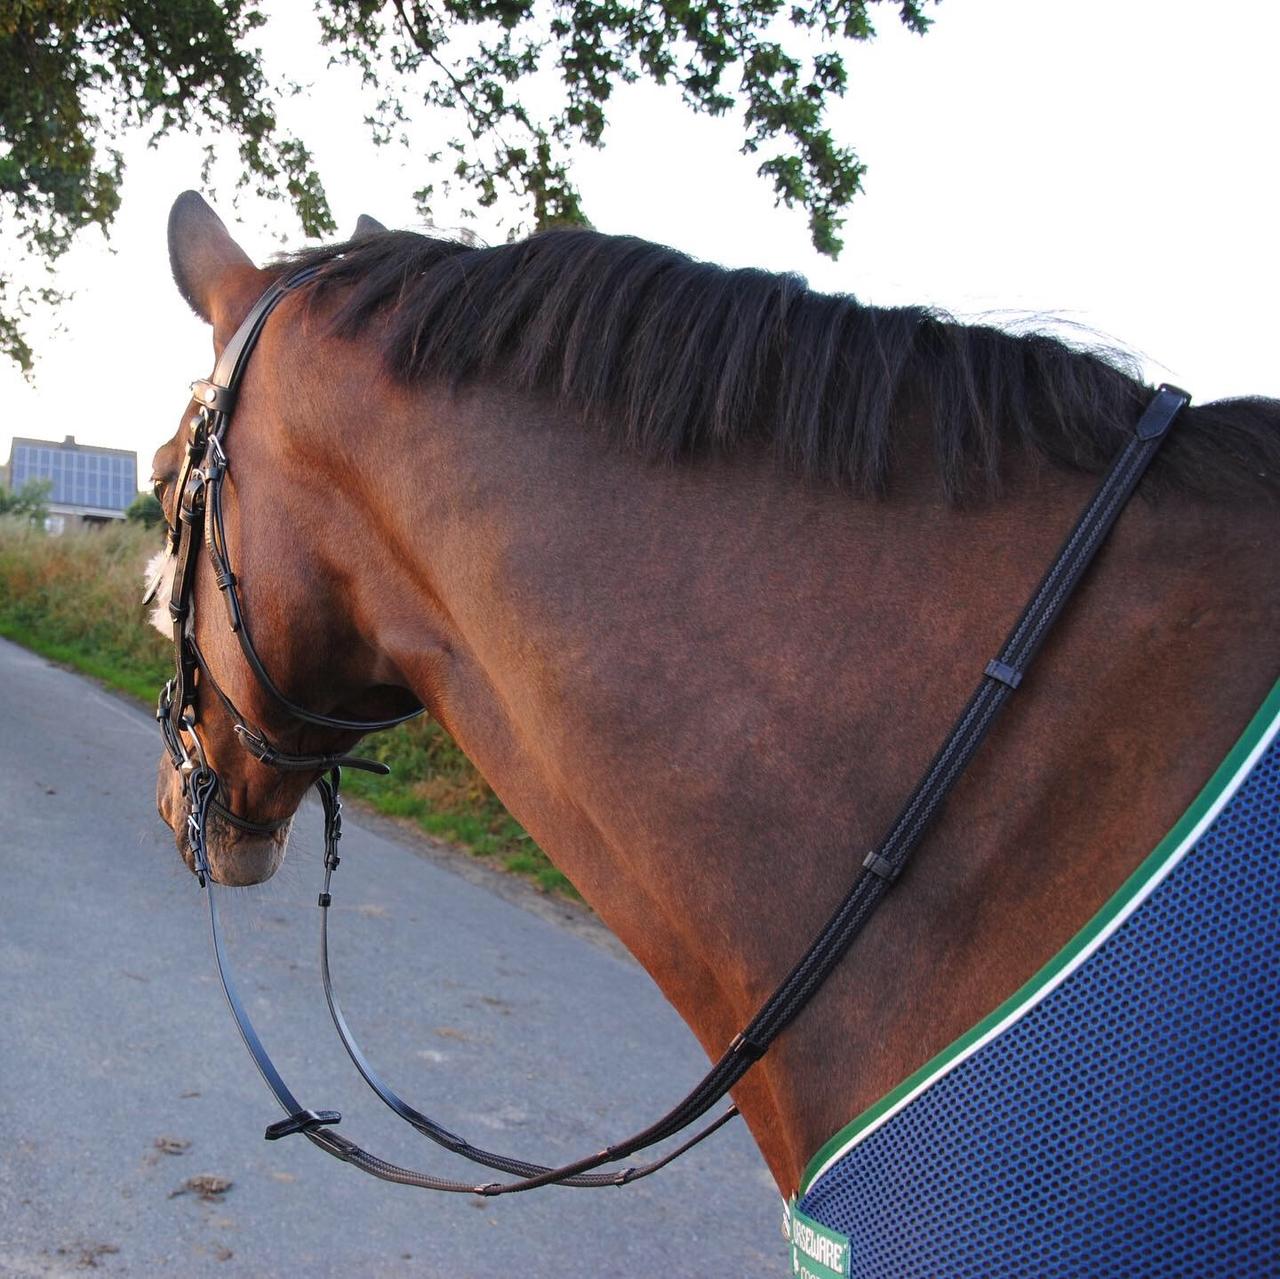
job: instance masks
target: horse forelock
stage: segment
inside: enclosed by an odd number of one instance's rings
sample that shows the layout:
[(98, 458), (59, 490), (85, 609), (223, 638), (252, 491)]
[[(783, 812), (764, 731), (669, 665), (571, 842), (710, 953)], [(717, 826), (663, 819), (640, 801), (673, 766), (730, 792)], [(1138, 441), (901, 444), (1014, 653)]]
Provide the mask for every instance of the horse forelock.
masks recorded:
[[(302, 252), (285, 260), (289, 266), (320, 265), (311, 295), (326, 302), (332, 331), (348, 340), (375, 338), (388, 372), (405, 386), (439, 381), (454, 387), (487, 379), (524, 391), (550, 395), (647, 457), (674, 460), (703, 450), (763, 441), (798, 472), (870, 495), (885, 493), (906, 431), (933, 460), (950, 500), (998, 492), (1009, 455), (1017, 449), (1085, 473), (1102, 471), (1122, 444), (1149, 396), (1132, 359), (1114, 348), (1081, 349), (1047, 333), (965, 324), (925, 306), (882, 308), (811, 290), (799, 275), (719, 267), (641, 239), (563, 228), (503, 246), (478, 247), (401, 231)], [(1280, 497), (1280, 400), (1208, 404), (1187, 413), (1147, 482), (1217, 496), (1254, 492)]]

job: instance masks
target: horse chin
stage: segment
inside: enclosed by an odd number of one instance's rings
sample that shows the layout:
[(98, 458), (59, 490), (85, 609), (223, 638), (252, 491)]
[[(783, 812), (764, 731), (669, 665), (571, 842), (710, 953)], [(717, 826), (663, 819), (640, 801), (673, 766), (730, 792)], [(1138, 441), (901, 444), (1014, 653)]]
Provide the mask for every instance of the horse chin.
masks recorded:
[[(214, 882), (224, 886), (246, 886), (264, 882), (274, 874), (284, 859), (292, 820), (267, 836), (241, 830), (215, 812), (210, 812), (206, 824), (206, 845), (210, 871)], [(187, 805), (172, 782), (173, 773), (162, 760), (158, 786), (157, 805), (160, 815), (174, 832), (178, 850), (189, 869), (195, 872), (195, 858), (189, 839), (187, 820)]]

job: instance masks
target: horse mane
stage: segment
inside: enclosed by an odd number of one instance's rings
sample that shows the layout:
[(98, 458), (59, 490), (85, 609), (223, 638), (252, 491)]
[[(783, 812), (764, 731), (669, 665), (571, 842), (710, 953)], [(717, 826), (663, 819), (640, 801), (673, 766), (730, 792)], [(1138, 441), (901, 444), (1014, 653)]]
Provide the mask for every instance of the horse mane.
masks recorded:
[[(887, 491), (895, 450), (895, 428), (927, 431), (947, 497), (952, 501), (999, 492), (1002, 465), (1012, 450), (1029, 450), (1055, 464), (1091, 473), (1105, 470), (1151, 394), (1128, 359), (1114, 350), (1079, 350), (1055, 336), (963, 324), (932, 308), (863, 306), (850, 296), (818, 293), (797, 275), (718, 267), (641, 239), (561, 228), (506, 245), (483, 248), (398, 230), (299, 252), (281, 260), (285, 268), (320, 267), (312, 298), (332, 300), (328, 323), (336, 335), (355, 340), (375, 329), (387, 370), (404, 385), (436, 380), (455, 388), (486, 377), (525, 392), (547, 393), (647, 457), (670, 460), (754, 441), (765, 442), (800, 473), (872, 495)], [(1157, 457), (1149, 484), (1221, 498), (1249, 493), (1280, 497), (1280, 400), (1226, 400), (1188, 410)]]

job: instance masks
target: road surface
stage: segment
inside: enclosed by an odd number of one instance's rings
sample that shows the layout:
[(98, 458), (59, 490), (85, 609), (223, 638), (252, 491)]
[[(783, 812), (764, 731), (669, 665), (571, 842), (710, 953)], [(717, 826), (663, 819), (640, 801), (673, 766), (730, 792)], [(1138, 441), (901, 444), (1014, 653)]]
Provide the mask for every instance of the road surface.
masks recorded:
[[(260, 1131), (280, 1115), (243, 1048), (215, 977), (202, 898), (153, 809), (159, 737), (147, 713), (15, 646), (0, 642), (0, 1275), (429, 1276), (469, 1279), (599, 1276), (778, 1276), (786, 1271), (776, 1192), (740, 1121), (655, 1177), (620, 1190), (544, 1190), (500, 1200), (430, 1194), (369, 1179), (296, 1138), (266, 1144)], [(333, 911), (335, 981), (356, 1035), (405, 1098), (474, 1141), (542, 1162), (563, 1162), (634, 1131), (673, 1103), (706, 1067), (698, 1046), (637, 965), (541, 912), (453, 872), (425, 843), (349, 813)], [(469, 1177), (466, 1167), (400, 1124), (360, 1082), (328, 1024), (316, 962), (319, 825), (317, 807), (306, 804), (283, 870), (268, 885), (223, 893), (223, 913), (243, 993), (264, 1040), (303, 1104), (344, 1111), (343, 1129), (367, 1148), (405, 1165)], [(205, 1198), (186, 1185), (230, 1186)]]

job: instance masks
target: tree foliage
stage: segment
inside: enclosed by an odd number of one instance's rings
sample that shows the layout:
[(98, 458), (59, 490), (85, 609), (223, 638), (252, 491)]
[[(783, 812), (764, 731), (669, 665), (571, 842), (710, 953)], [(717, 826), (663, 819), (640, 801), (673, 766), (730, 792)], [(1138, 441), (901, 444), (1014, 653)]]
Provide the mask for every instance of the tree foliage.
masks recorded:
[[(372, 101), (368, 118), (375, 142), (408, 141), (415, 112), (444, 110), (459, 123), (446, 151), (425, 158), (446, 167), (445, 185), (471, 188), (481, 208), (511, 195), (533, 227), (587, 220), (570, 169), (575, 147), (601, 145), (608, 103), (618, 86), (646, 79), (675, 86), (690, 109), (715, 116), (740, 111), (744, 152), (760, 157), (758, 168), (782, 204), (805, 208), (816, 248), (837, 255), (842, 212), (860, 189), (864, 168), (853, 150), (836, 142), (825, 123), (828, 104), (847, 87), (841, 45), (872, 38), (871, 7), (886, 4), (912, 32), (927, 30), (924, 0), (489, 0), (314, 0), (322, 37), (335, 59), (358, 66)], [(0, 0), (0, 230), (32, 259), (52, 265), (86, 225), (108, 228), (119, 204), (123, 162), (115, 144), (126, 130), (148, 128), (155, 137), (178, 131), (235, 140), (243, 185), (292, 204), (308, 236), (334, 230), (322, 183), (305, 143), (278, 125), (279, 103), (293, 86), (269, 75), (254, 36), (267, 19), (249, 0)], [(28, 369), (32, 359), (22, 323), (34, 305), (59, 298), (54, 288), (20, 284), (0, 269), (0, 349)], [(428, 215), (437, 188), (429, 182), (416, 193)]]
[[(244, 180), (272, 198), (290, 200), (308, 234), (329, 232), (334, 226), (307, 147), (278, 127), (274, 92), (251, 37), (265, 18), (245, 0), (185, 0), (181, 3), (153, 3), (146, 0), (0, 0), (0, 232), (7, 247), (16, 241), (30, 258), (52, 266), (86, 225), (108, 229), (119, 205), (124, 160), (114, 144), (127, 129), (149, 128), (156, 137), (173, 132), (220, 132), (235, 139)], [(22, 284), (0, 270), (0, 349), (29, 370), (32, 353), (22, 333), (32, 306), (61, 299), (56, 289)]]
[(162, 505), (152, 492), (140, 492), (125, 512), (127, 520), (137, 523), (148, 529), (159, 525), (165, 518)]
[(9, 515), (26, 519), (34, 525), (42, 527), (48, 515), (47, 502), (53, 483), (47, 480), (29, 480), (22, 488), (15, 490), (0, 484), (0, 516)]

